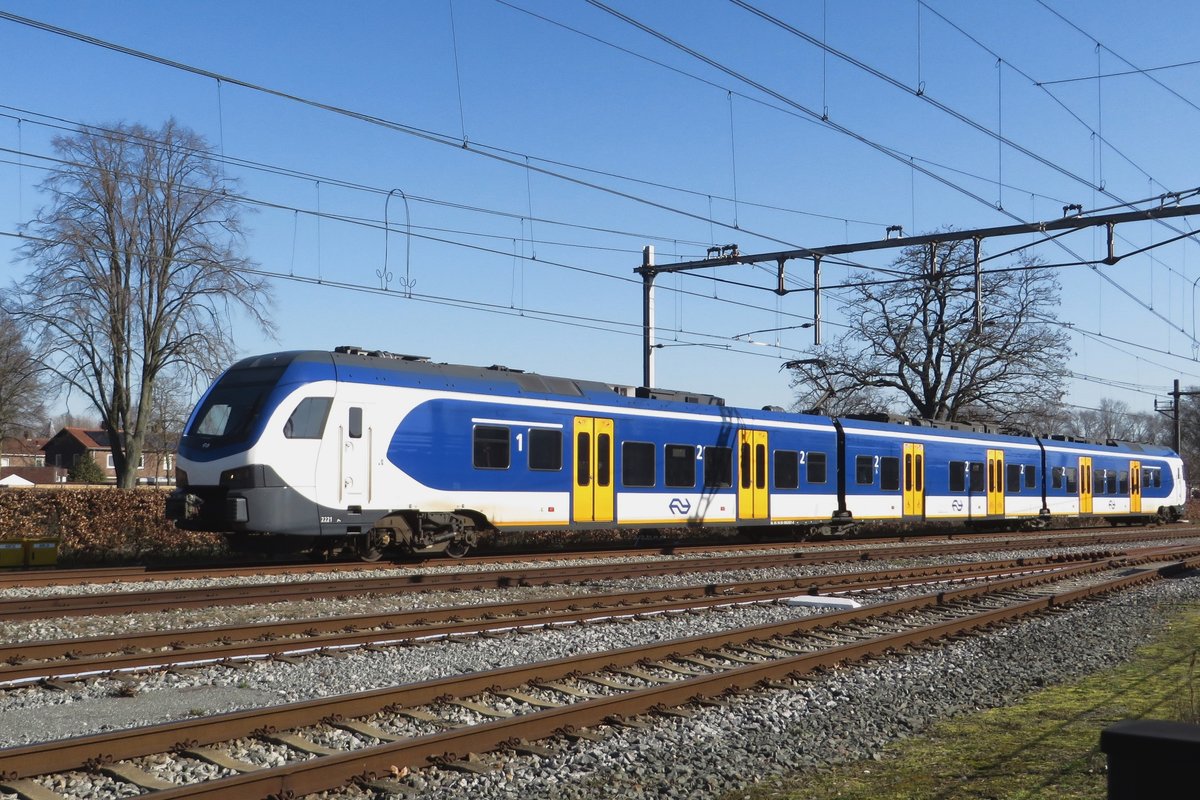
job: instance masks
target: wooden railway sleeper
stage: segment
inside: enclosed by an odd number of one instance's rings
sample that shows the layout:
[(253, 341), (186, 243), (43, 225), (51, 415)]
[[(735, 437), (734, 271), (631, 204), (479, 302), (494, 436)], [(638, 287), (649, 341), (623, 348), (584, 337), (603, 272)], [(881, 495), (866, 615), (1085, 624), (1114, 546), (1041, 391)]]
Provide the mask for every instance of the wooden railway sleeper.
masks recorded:
[(15, 794), (22, 800), (65, 800), (64, 796), (48, 789), (36, 781), (28, 778), (0, 781), (0, 790)]
[(192, 747), (178, 751), (180, 755), (208, 763), (241, 774), (255, 771), (263, 767), (235, 758), (219, 748), (206, 746), (204, 747)]
[(615, 674), (623, 675), (648, 682), (648, 683), (662, 685), (673, 682), (669, 679), (658, 677), (639, 669), (632, 667), (625, 667), (623, 668), (612, 668), (611, 671)]
[(338, 754), (342, 751), (326, 747), (310, 740), (298, 734), (289, 732), (265, 734), (261, 737), (268, 741), (294, 749), (300, 752), (318, 756), (325, 756)]
[(376, 739), (385, 742), (397, 742), (409, 738), (391, 733), (369, 723), (353, 720), (338, 720), (329, 722), (331, 726), (360, 735)]
[(555, 701), (536, 697), (532, 695), (514, 690), (502, 689), (492, 689), (491, 693), (501, 697), (505, 697), (532, 706), (540, 708), (559, 708), (567, 705)]
[(153, 791), (178, 788), (177, 784), (161, 779), (128, 762), (120, 762), (98, 766), (98, 772), (134, 785), (143, 790)]
[(498, 709), (479, 703), (462, 699), (451, 699), (446, 701), (447, 704), (468, 710), (483, 716), (496, 719), (505, 719), (514, 716), (514, 714), (504, 710)]

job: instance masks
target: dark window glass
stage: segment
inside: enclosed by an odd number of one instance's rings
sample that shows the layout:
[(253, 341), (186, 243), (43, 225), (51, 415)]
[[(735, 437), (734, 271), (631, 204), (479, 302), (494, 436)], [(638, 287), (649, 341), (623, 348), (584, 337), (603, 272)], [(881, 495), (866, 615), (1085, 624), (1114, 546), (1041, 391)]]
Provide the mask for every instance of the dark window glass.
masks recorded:
[(1013, 494), (1020, 493), (1022, 484), (1022, 469), (1021, 465), (1011, 464), (1006, 465), (1008, 493)]
[(1063, 488), (1064, 478), (1064, 468), (1060, 467), (1053, 467), (1052, 470), (1051, 484), (1052, 488), (1057, 489)]
[(822, 452), (813, 452), (809, 451), (806, 456), (806, 468), (807, 472), (806, 477), (807, 482), (813, 484), (824, 484), (827, 480), (827, 465), (826, 454)]
[(777, 450), (774, 455), (774, 487), (782, 489), (797, 489), (799, 484), (799, 453), (795, 451)]
[(591, 482), (590, 464), (591, 460), (590, 443), (591, 437), (589, 432), (577, 432), (576, 451), (576, 486), (588, 486)]
[(915, 463), (916, 474), (915, 475), (915, 489), (918, 493), (924, 491), (923, 481), (924, 475), (923, 458), (923, 454), (916, 454)]
[(867, 455), (861, 455), (856, 457), (856, 483), (862, 485), (869, 485), (874, 483), (874, 457)]
[(1126, 471), (1119, 471), (1117, 478), (1117, 494), (1124, 495), (1128, 495), (1130, 491), (1129, 482), (1129, 473)]
[(1032, 465), (1026, 465), (1024, 469), (1025, 483), (1026, 488), (1032, 489), (1037, 487), (1036, 478), (1036, 466)]
[(1101, 469), (1102, 470), (1095, 470), (1093, 474), (1096, 481), (1094, 492), (1094, 494), (1101, 495), (1106, 494), (1106, 471)]
[(612, 479), (611, 450), (612, 450), (611, 435), (607, 433), (598, 433), (597, 438), (597, 456), (596, 477), (598, 486), (605, 487), (611, 485)]
[(623, 463), (622, 468), (622, 481), (625, 486), (644, 487), (655, 486), (655, 448), (652, 443), (624, 442), (622, 446)]
[(361, 438), (363, 428), (362, 409), (359, 407), (352, 407), (349, 409), (348, 432), (349, 438)]
[(904, 454), (904, 486), (906, 492), (911, 492), (914, 488), (914, 461), (912, 452)]
[(252, 431), (262, 405), (286, 367), (281, 366), (229, 370), (216, 384), (205, 399), (202, 406), (195, 414), (187, 435), (201, 437), (210, 444), (220, 444), (243, 441)]
[(967, 466), (966, 462), (960, 461), (951, 461), (949, 464), (949, 475), (948, 486), (950, 491), (955, 492), (962, 492), (966, 490), (966, 478)]
[(704, 487), (709, 488), (723, 488), (732, 486), (732, 449), (727, 447), (708, 446), (704, 448)]
[(671, 487), (695, 487), (695, 481), (696, 447), (688, 445), (667, 444), (665, 450), (665, 485)]
[(880, 461), (880, 486), (883, 491), (894, 491), (900, 489), (900, 459), (896, 457), (883, 457)]
[(1078, 491), (1077, 476), (1077, 470), (1073, 467), (1064, 468), (1065, 486), (1067, 493), (1074, 493)]
[(751, 447), (749, 443), (743, 443), (740, 447), (739, 469), (740, 473), (740, 484), (743, 489), (749, 489), (751, 486)]
[(766, 446), (761, 444), (755, 445), (755, 488), (762, 489), (766, 488), (767, 468), (767, 463)]
[(969, 466), (969, 492), (974, 493), (984, 492), (985, 488), (985, 464), (982, 462), (971, 462)]
[(291, 439), (318, 439), (322, 437), (326, 421), (332, 402), (332, 397), (310, 397), (302, 400), (290, 416), (284, 426), (283, 431), (285, 437)]
[(562, 431), (553, 429), (529, 429), (529, 469), (534, 470), (542, 470), (557, 471), (562, 469)]
[(485, 469), (507, 469), (509, 465), (510, 441), (508, 427), (476, 426), (474, 430), (473, 463), (476, 468)]
[(1106, 476), (1106, 480), (1107, 494), (1114, 495), (1118, 494), (1118, 477), (1116, 471), (1112, 470), (1108, 470)]

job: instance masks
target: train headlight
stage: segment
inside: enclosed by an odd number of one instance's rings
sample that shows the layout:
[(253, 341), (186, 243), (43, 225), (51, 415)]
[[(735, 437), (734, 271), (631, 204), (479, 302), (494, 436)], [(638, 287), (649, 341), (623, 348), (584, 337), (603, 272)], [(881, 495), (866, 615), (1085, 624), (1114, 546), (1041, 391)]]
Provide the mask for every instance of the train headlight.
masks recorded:
[(221, 486), (230, 489), (239, 489), (252, 488), (258, 485), (262, 485), (262, 480), (255, 481), (262, 468), (253, 464), (232, 469), (221, 471), (219, 482)]

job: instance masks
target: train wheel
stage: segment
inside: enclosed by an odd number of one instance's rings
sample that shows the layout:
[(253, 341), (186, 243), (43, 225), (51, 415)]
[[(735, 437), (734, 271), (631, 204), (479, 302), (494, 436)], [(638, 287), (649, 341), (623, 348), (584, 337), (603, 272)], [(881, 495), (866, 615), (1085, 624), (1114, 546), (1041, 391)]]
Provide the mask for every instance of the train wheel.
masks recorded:
[(445, 551), (446, 555), (455, 558), (463, 558), (471, 549), (471, 544), (464, 538), (457, 538), (448, 542)]
[(380, 560), (387, 549), (393, 542), (392, 530), (388, 528), (371, 528), (367, 533), (359, 537), (357, 545), (359, 559), (365, 562), (375, 562)]

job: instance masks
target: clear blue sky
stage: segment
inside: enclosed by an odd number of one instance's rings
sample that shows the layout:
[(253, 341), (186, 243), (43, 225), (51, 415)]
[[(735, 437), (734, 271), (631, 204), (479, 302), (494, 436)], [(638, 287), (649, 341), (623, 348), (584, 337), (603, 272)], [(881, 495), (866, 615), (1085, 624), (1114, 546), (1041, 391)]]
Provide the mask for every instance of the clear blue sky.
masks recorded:
[[(583, 0), (423, 0), (411, 2), (5, 2), (2, 10), (239, 80), (407, 126), (406, 133), (0, 19), (0, 233), (11, 234), (45, 201), (37, 190), (56, 125), (126, 121), (157, 127), (170, 115), (203, 134), (226, 158), (243, 194), (261, 203), (248, 219), (247, 253), (274, 274), (278, 343), (237, 321), (242, 354), (352, 344), (471, 364), (501, 364), (539, 372), (637, 385), (641, 377), (641, 249), (652, 243), (660, 264), (703, 257), (708, 246), (735, 243), (746, 253), (879, 239), (890, 224), (914, 233), (1058, 218), (1068, 202), (1091, 210), (1199, 186), (1200, 65), (1177, 66), (1197, 59), (1200, 3), (1085, 0), (774, 2), (752, 4), (908, 88), (900, 88), (727, 0), (638, 3), (611, 0), (610, 7), (761, 86), (757, 88)], [(1200, 385), (1194, 331), (1200, 244), (1188, 239), (1101, 269), (1065, 268), (1060, 321), (1075, 326), (1071, 403), (1088, 407), (1108, 396), (1147, 412), (1177, 378)], [(659, 386), (715, 393), (738, 405), (791, 404), (784, 359), (803, 357), (810, 342), (811, 293), (775, 297), (770, 270), (745, 266), (658, 279), (657, 323), (666, 346), (656, 352)], [(1176, 235), (1160, 224), (1118, 227), (1118, 251), (1134, 250)], [(1039, 157), (1034, 159), (934, 107), (912, 90), (922, 92)], [(15, 238), (0, 236), (5, 284), (24, 273)], [(1081, 257), (1103, 256), (1102, 236), (1080, 232), (1066, 242)], [(839, 297), (824, 296), (825, 339), (838, 335)], [(1049, 262), (1074, 260), (1058, 248), (1042, 248)], [(799, 286), (811, 278), (811, 267), (793, 261)], [(894, 253), (860, 257), (866, 265), (884, 266)], [(838, 283), (848, 270), (830, 265), (823, 280)], [(713, 277), (756, 284), (760, 290), (713, 282)], [(837, 131), (800, 109), (827, 114)], [(1172, 221), (1183, 232), (1200, 220)], [(855, 136), (895, 152), (891, 158)]]

